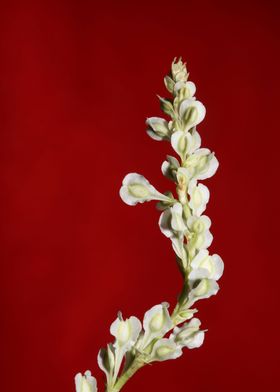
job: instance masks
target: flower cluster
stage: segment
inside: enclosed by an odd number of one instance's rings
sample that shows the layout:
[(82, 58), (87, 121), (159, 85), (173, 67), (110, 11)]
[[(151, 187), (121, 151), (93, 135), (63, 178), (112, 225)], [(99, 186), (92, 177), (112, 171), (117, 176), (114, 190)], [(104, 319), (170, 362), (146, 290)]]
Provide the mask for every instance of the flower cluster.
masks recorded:
[[(214, 175), (218, 167), (218, 162), (214, 154), (208, 148), (201, 148), (201, 139), (196, 127), (204, 119), (206, 111), (204, 105), (195, 98), (196, 87), (194, 83), (188, 80), (188, 73), (184, 62), (175, 59), (172, 64), (170, 73), (164, 80), (167, 90), (173, 95), (172, 99), (159, 97), (162, 111), (171, 118), (169, 122), (165, 118), (153, 117), (147, 119), (147, 133), (153, 140), (170, 142), (172, 147), (178, 158), (168, 155), (161, 167), (162, 174), (176, 184), (176, 197), (169, 191), (161, 193), (141, 174), (131, 173), (125, 176), (120, 191), (120, 196), (125, 203), (132, 206), (138, 203), (154, 200), (158, 201), (157, 208), (162, 211), (159, 220), (160, 230), (171, 242), (179, 268), (184, 280), (183, 289), (176, 306), (170, 315), (167, 303), (158, 304), (146, 312), (142, 323), (134, 316), (124, 320), (120, 312), (109, 330), (115, 338), (114, 342), (98, 352), (98, 366), (106, 373), (106, 391), (119, 391), (127, 380), (141, 367), (148, 363), (178, 358), (182, 353), (182, 348), (186, 347), (190, 349), (200, 347), (204, 340), (204, 330), (200, 329), (201, 322), (192, 316), (198, 311), (191, 308), (196, 301), (212, 296), (218, 292), (219, 286), (217, 282), (222, 275), (224, 266), (221, 257), (216, 254), (210, 255), (207, 249), (212, 243), (213, 237), (210, 231), (211, 221), (204, 213), (210, 194), (208, 188), (199, 182)], [(97, 392), (96, 381), (88, 371), (83, 377), (80, 373), (76, 376), (76, 392)]]

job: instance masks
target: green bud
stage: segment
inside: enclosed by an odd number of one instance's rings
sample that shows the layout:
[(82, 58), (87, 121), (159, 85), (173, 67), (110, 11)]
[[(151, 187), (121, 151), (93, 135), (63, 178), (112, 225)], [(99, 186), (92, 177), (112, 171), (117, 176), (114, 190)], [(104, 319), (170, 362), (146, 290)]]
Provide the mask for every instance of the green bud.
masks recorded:
[(170, 76), (166, 75), (168, 76), (165, 76), (164, 81), (164, 83), (167, 89), (170, 93), (173, 93), (173, 91), (175, 83)]

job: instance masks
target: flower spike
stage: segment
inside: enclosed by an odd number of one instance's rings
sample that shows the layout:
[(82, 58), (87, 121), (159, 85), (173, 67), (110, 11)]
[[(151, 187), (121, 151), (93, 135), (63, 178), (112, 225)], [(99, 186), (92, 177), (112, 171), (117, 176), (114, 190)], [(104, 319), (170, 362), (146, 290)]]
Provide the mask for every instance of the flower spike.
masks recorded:
[[(195, 98), (196, 88), (194, 83), (188, 80), (189, 74), (181, 58), (172, 61), (170, 73), (164, 78), (165, 85), (172, 98), (159, 97), (161, 108), (165, 115), (171, 116), (169, 120), (159, 117), (150, 117), (146, 119), (147, 133), (153, 140), (169, 142), (177, 158), (168, 154), (161, 167), (162, 174), (174, 183), (176, 188), (176, 197), (169, 191), (161, 193), (144, 177), (137, 173), (129, 173), (124, 177), (119, 195), (125, 204), (132, 206), (153, 200), (158, 201), (157, 207), (161, 212), (158, 224), (161, 232), (170, 240), (177, 264), (183, 279), (183, 287), (174, 310), (169, 313), (169, 304), (165, 302), (151, 307), (144, 315), (143, 322), (133, 315), (125, 320), (120, 312), (111, 325), (110, 332), (116, 340), (99, 351), (97, 363), (106, 376), (106, 392), (119, 392), (136, 371), (147, 364), (181, 357), (184, 348), (192, 349), (200, 347), (204, 342), (205, 330), (200, 329), (201, 321), (193, 315), (198, 312), (193, 306), (197, 301), (216, 295), (219, 289), (218, 281), (223, 274), (224, 264), (220, 256), (216, 254), (211, 255), (208, 249), (214, 239), (210, 231), (211, 219), (204, 214), (210, 198), (209, 188), (200, 182), (214, 175), (219, 165), (216, 155), (208, 149), (201, 147), (201, 138), (196, 128), (203, 120), (206, 114), (205, 106)], [(83, 377), (81, 373), (75, 376), (76, 392), (98, 392), (95, 379), (88, 370)]]

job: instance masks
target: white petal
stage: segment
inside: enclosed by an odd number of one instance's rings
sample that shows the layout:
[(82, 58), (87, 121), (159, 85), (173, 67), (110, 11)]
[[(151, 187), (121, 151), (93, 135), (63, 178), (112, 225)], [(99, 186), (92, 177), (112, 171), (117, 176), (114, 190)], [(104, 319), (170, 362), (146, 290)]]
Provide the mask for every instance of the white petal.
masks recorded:
[(149, 182), (145, 177), (136, 173), (128, 173), (123, 180), (122, 186), (120, 190), (120, 196), (123, 201), (127, 204), (132, 206), (138, 203), (142, 203), (146, 201), (155, 200), (170, 201), (170, 198), (158, 192)]
[(183, 212), (183, 208), (181, 203), (176, 203), (170, 208), (172, 216), (171, 221), (171, 226), (173, 230), (179, 232), (183, 232), (186, 230), (186, 226), (183, 220), (183, 215), (182, 217)]
[(219, 164), (218, 160), (217, 159), (214, 154), (211, 154), (208, 159), (208, 161), (204, 169), (199, 172), (197, 176), (197, 179), (202, 180), (212, 177), (216, 172), (218, 168)]
[(153, 306), (151, 309), (146, 312), (144, 316), (143, 325), (145, 332), (144, 337), (142, 343), (144, 349), (155, 337), (159, 337), (164, 336), (165, 333), (171, 329), (172, 325), (172, 321), (169, 314), (168, 310), (168, 306), (167, 302), (162, 304)]
[(189, 152), (190, 151), (193, 144), (192, 135), (188, 133), (179, 130), (175, 132), (174, 132), (171, 137), (171, 144), (176, 153), (180, 156), (183, 161)]
[(162, 361), (170, 359), (175, 359), (181, 356), (182, 355), (182, 351), (180, 347), (173, 341), (169, 339), (165, 338), (158, 340), (153, 347), (153, 349), (151, 355), (152, 361), (154, 360), (158, 361)]
[(141, 323), (136, 317), (132, 316), (129, 319), (123, 320), (118, 317), (111, 325), (110, 329), (110, 333), (116, 338), (116, 345), (121, 346), (125, 346), (126, 350), (130, 349), (137, 339), (142, 328)]
[(195, 334), (194, 335), (193, 339), (192, 339), (185, 345), (190, 349), (197, 348), (201, 346), (202, 345), (204, 341), (205, 333), (204, 331), (200, 331)]
[(75, 376), (75, 380), (76, 392), (97, 392), (97, 383), (95, 378), (91, 376), (91, 373), (88, 369), (83, 377), (81, 373), (79, 373)]
[(161, 231), (166, 237), (170, 238), (174, 234), (171, 227), (171, 212), (170, 208), (168, 208), (160, 215), (159, 222), (159, 226)]
[(181, 103), (179, 111), (180, 116), (184, 122), (185, 124), (185, 128), (184, 130), (186, 131), (199, 124), (204, 119), (206, 112), (205, 106), (200, 102), (195, 100), (190, 99), (186, 99)]
[(207, 203), (208, 203), (210, 195), (210, 193), (207, 187), (202, 184), (198, 184), (197, 186), (193, 186), (194, 182), (192, 180), (191, 182), (191, 186), (189, 186), (188, 191), (190, 198), (189, 206), (190, 206), (192, 210), (194, 215), (199, 216), (205, 211)]
[(214, 295), (218, 292), (219, 288), (219, 287), (218, 283), (214, 280), (208, 279), (204, 278), (206, 279), (202, 279), (198, 285), (190, 291), (189, 296), (189, 300), (188, 302), (190, 307), (194, 302), (195, 302), (200, 299), (208, 298), (213, 295)]
[(170, 130), (169, 129), (167, 121), (165, 119), (157, 117), (151, 117), (146, 120), (146, 124), (150, 127), (147, 131), (150, 137), (151, 137), (155, 140), (160, 140), (169, 139)]
[(212, 278), (218, 281), (223, 274), (224, 268), (224, 264), (222, 259), (219, 255), (215, 254), (213, 254), (212, 257), (213, 262), (215, 266), (215, 273)]

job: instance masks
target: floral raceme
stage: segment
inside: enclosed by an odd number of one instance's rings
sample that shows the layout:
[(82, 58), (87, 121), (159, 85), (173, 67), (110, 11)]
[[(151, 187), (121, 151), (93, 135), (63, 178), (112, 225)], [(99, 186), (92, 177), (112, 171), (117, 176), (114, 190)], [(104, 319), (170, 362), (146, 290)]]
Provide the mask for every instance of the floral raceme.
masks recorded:
[[(176, 185), (176, 196), (169, 191), (161, 193), (143, 176), (137, 173), (129, 173), (124, 177), (120, 193), (121, 199), (130, 206), (154, 200), (158, 201), (157, 207), (161, 212), (159, 219), (159, 229), (170, 240), (179, 269), (183, 277), (183, 288), (176, 306), (170, 313), (168, 303), (164, 302), (154, 306), (146, 312), (142, 321), (133, 316), (124, 319), (120, 312), (111, 326), (110, 331), (115, 340), (99, 351), (98, 362), (106, 377), (106, 392), (117, 392), (138, 369), (149, 363), (177, 358), (183, 354), (183, 348), (193, 349), (203, 345), (205, 331), (201, 329), (201, 321), (193, 316), (197, 311), (193, 306), (197, 301), (215, 295), (219, 289), (218, 281), (222, 275), (224, 266), (221, 257), (216, 254), (210, 254), (208, 249), (214, 239), (211, 233), (211, 219), (204, 213), (211, 194), (208, 188), (200, 182), (214, 175), (219, 165), (214, 153), (208, 149), (201, 147), (201, 138), (196, 128), (204, 119), (206, 112), (204, 105), (195, 98), (196, 89), (195, 84), (189, 80), (186, 65), (180, 60), (175, 59), (172, 64), (170, 73), (164, 78), (165, 86), (173, 98), (159, 97), (161, 108), (170, 119), (153, 117), (147, 119), (147, 134), (156, 141), (168, 141), (171, 145), (175, 156), (168, 155), (162, 164), (161, 169), (163, 175)], [(79, 372), (75, 379), (77, 392), (97, 392), (96, 381), (88, 370), (83, 377)]]

